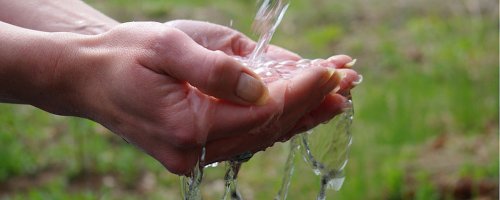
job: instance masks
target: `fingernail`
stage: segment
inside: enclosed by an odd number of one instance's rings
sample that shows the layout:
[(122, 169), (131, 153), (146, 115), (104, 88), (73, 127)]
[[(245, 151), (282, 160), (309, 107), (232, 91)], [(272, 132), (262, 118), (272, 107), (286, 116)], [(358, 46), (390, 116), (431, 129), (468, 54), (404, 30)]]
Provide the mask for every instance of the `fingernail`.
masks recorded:
[(327, 73), (323, 75), (323, 76), (320, 82), (320, 85), (324, 85), (325, 84), (329, 81), (332, 76), (333, 75), (334, 75), (336, 70), (333, 68), (325, 68), (327, 69)]
[(335, 81), (336, 87), (329, 93), (332, 94), (336, 94), (339, 90), (340, 92), (341, 87), (341, 83), (342, 79), (343, 79), (347, 76), (345, 72), (338, 70), (333, 74)]
[(238, 82), (236, 89), (236, 95), (243, 100), (250, 103), (259, 105), (264, 104), (267, 99), (268, 95), (267, 89), (263, 82), (260, 80), (250, 75), (245, 73), (241, 73)]
[(359, 85), (363, 80), (363, 76), (362, 75), (358, 75), (358, 79), (352, 82), (352, 85), (355, 86)]
[(341, 72), (342, 71), (338, 71), (332, 76), (336, 76), (334, 77), (335, 79), (336, 86), (332, 91), (333, 93), (337, 93), (340, 89), (341, 82), (344, 77), (345, 77), (345, 73)]
[(342, 80), (347, 77), (347, 73), (345, 71), (341, 71), (339, 72), (340, 74), (340, 79)]
[(357, 60), (358, 59), (354, 59), (350, 62), (345, 64), (345, 67), (350, 68), (351, 68), (356, 64)]

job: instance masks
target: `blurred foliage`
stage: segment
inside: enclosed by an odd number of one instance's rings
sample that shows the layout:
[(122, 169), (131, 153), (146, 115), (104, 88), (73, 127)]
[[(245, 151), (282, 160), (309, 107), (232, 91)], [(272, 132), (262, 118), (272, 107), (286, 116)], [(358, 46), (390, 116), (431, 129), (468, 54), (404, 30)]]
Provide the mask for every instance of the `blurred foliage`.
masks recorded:
[[(359, 60), (355, 69), (364, 75), (364, 82), (353, 91), (356, 112), (354, 126), (354, 140), (344, 188), (332, 196), (339, 199), (498, 199), (499, 158), (498, 151), (499, 99), (498, 0), (428, 0), (414, 1), (406, 0), (372, 1), (362, 0), (340, 1), (314, 0), (294, 0), (272, 43), (291, 49), (308, 58), (325, 57), (335, 54), (347, 54)], [(54, 116), (27, 106), (0, 105), (0, 199), (179, 199), (179, 178), (167, 172), (160, 164), (95, 123), (86, 120)], [(87, 2), (114, 18), (124, 22), (146, 20), (165, 21), (182, 18), (202, 20), (230, 26), (255, 38), (250, 29), (257, 1), (197, 0), (180, 1), (140, 0), (88, 0)], [(239, 183), (245, 199), (272, 199), (279, 187), (288, 148), (285, 142), (258, 154), (241, 169)], [(297, 164), (288, 199), (313, 199), (318, 189), (319, 180), (298, 157)], [(219, 199), (223, 188), (223, 167), (207, 169), (203, 190), (206, 199)]]

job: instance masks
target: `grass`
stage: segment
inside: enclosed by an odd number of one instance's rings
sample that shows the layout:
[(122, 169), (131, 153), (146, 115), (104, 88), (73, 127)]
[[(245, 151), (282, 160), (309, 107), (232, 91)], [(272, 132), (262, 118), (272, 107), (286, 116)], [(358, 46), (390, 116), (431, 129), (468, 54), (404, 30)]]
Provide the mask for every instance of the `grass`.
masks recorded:
[[(333, 54), (348, 54), (358, 59), (357, 70), (364, 75), (364, 83), (353, 91), (356, 113), (353, 131), (354, 139), (345, 184), (341, 191), (331, 195), (336, 199), (459, 199), (464, 196), (469, 198), (498, 199), (499, 156), (498, 152), (499, 90), (498, 43), (498, 2), (492, 0), (388, 1), (381, 4), (374, 1), (354, 0), (346, 2), (319, 0), (294, 0), (273, 42), (311, 58), (327, 57)], [(30, 107), (0, 104), (0, 199), (179, 199), (179, 178), (168, 173), (155, 161), (91, 121), (54, 116)], [(88, 0), (91, 4), (120, 21), (145, 20), (165, 21), (178, 18), (196, 19), (228, 25), (232, 19), (233, 27), (255, 38), (249, 29), (256, 6), (255, 1), (190, 0), (186, 1)], [(242, 169), (239, 183), (246, 199), (272, 199), (278, 190), (288, 149), (288, 144), (277, 144), (267, 151), (256, 155)], [(288, 199), (314, 199), (320, 181), (298, 157)], [(221, 196), (223, 168), (207, 169), (203, 193), (207, 199), (217, 199)]]

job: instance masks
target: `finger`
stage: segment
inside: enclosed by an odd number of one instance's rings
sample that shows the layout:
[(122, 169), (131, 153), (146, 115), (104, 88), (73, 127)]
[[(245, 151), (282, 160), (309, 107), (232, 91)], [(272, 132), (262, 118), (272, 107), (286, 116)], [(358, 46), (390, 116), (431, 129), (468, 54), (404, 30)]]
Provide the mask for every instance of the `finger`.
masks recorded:
[(345, 106), (346, 98), (340, 95), (336, 94), (330, 94), (325, 97), (325, 98), (323, 102), (316, 108), (310, 112), (308, 116), (312, 118), (313, 124), (309, 124), (313, 126), (307, 126), (311, 128), (319, 124), (329, 120), (342, 112)]
[[(243, 107), (229, 104), (218, 104), (214, 111), (213, 117), (218, 119), (212, 126), (207, 139), (209, 141), (214, 140), (233, 135), (243, 134), (251, 131), (258, 132), (266, 131), (270, 134), (277, 134), (293, 127), (293, 123), (301, 117), (311, 109), (319, 104), (326, 94), (335, 88), (339, 81), (337, 75), (326, 68), (316, 67), (304, 71), (301, 75), (288, 80), (283, 80), (274, 82), (269, 85), (270, 95), (268, 102), (262, 106)], [(259, 130), (259, 128), (266, 129), (268, 130)], [(279, 119), (280, 123), (276, 123)]]
[(359, 74), (355, 71), (351, 69), (338, 69), (337, 71), (341, 74), (342, 78), (342, 80), (340, 83), (340, 90), (336, 93), (341, 94), (346, 94), (353, 88), (358, 84), (359, 84), (362, 79), (362, 76), (358, 75)]
[(336, 68), (349, 68), (353, 66), (348, 65), (353, 61), (352, 58), (346, 55), (334, 55), (336, 56), (332, 56), (326, 60), (334, 64)]
[[(197, 43), (210, 50), (220, 50), (229, 55), (235, 55), (243, 57), (248, 57), (254, 50), (256, 46), (256, 42), (251, 39), (240, 32), (225, 26), (220, 25), (207, 22), (188, 20), (174, 20), (165, 23), (165, 24), (179, 29), (187, 34), (194, 39)], [(299, 60), (300, 56), (292, 52), (277, 46), (270, 45), (266, 52), (266, 58), (270, 60)], [(207, 36), (212, 36), (212, 39), (208, 39)]]
[(278, 46), (272, 45), (270, 45), (267, 52), (266, 53), (266, 58), (270, 60), (288, 60), (297, 61), (301, 59), (301, 57), (297, 54)]
[(334, 95), (328, 95), (320, 106), (311, 111), (308, 115), (304, 116), (299, 120), (294, 129), (290, 130), (287, 134), (278, 137), (272, 134), (247, 134), (227, 137), (222, 139), (209, 142), (206, 145), (206, 159), (208, 163), (230, 159), (245, 152), (250, 152), (255, 153), (271, 146), (276, 142), (279, 141), (283, 142), (289, 139), (294, 135), (310, 129), (342, 112), (343, 102), (345, 102), (345, 98), (340, 95), (336, 94)]
[(190, 20), (174, 20), (165, 23), (166, 25), (174, 27), (184, 32), (190, 36), (194, 40), (199, 44), (208, 49), (213, 50), (219, 50), (229, 55), (235, 55), (239, 56), (244, 57), (248, 55), (252, 52), (256, 45), (256, 43), (245, 35), (240, 32), (228, 27), (220, 25), (207, 22), (198, 21)]
[(241, 154), (249, 152), (254, 153), (263, 150), (268, 147), (272, 146), (276, 140), (276, 138), (270, 136), (273, 134), (261, 135), (259, 138), (255, 135), (250, 134), (246, 134), (246, 135), (226, 137), (219, 140), (215, 140), (207, 143), (205, 147), (206, 149), (205, 160), (207, 163), (211, 163), (221, 161), (229, 160)]
[[(336, 70), (330, 68), (318, 67), (315, 66), (307, 69), (300, 72), (291, 80), (287, 87), (287, 92), (285, 97), (286, 103), (284, 109), (284, 111), (293, 109), (299, 107), (308, 108), (304, 106), (317, 106), (321, 101), (325, 95), (333, 90), (340, 84), (341, 80), (341, 74)], [(316, 105), (311, 104), (312, 99), (319, 99)], [(322, 77), (310, 78), (317, 76), (322, 73)]]
[(245, 67), (234, 59), (221, 51), (211, 51), (201, 46), (195, 42), (184, 33), (174, 28), (168, 28), (163, 37), (168, 37), (161, 41), (159, 45), (155, 46), (156, 58), (155, 68), (162, 70), (167, 74), (178, 80), (187, 82), (201, 91), (208, 95), (227, 100), (241, 104), (257, 104), (261, 103), (266, 99), (267, 89), (259, 76), (249, 69)]
[(325, 98), (321, 105), (314, 109), (307, 115), (300, 119), (294, 128), (288, 133), (278, 140), (283, 142), (288, 140), (292, 137), (297, 134), (302, 133), (315, 127), (321, 123), (323, 123), (331, 119), (342, 112), (345, 105), (346, 98), (338, 94), (328, 94)]

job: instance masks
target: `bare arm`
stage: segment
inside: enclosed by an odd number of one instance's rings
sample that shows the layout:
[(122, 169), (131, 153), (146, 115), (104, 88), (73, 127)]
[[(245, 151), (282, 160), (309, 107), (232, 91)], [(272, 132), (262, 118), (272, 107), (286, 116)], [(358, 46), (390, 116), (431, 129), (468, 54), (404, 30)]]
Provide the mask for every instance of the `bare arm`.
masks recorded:
[(118, 22), (101, 13), (80, 0), (31, 0), (27, 1), (23, 0), (19, 1), (5, 0), (0, 0), (0, 20), (11, 24), (30, 29), (51, 32), (72, 32), (84, 34), (98, 34), (106, 31), (118, 24)]
[[(0, 43), (2, 44), (0, 50), (0, 102), (28, 104), (45, 107), (41, 105), (51, 101), (48, 99), (53, 91), (49, 90), (52, 84), (55, 76), (55, 67), (65, 45), (54, 40), (49, 37), (51, 35), (59, 35), (62, 42), (64, 36), (60, 33), (47, 33), (23, 28), (0, 22)], [(57, 99), (54, 96), (53, 100)]]

